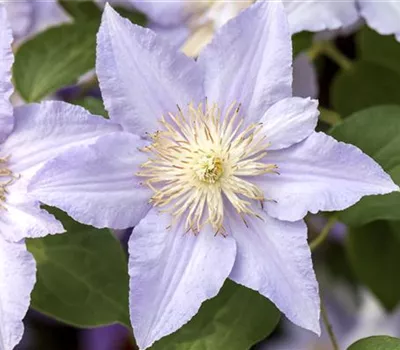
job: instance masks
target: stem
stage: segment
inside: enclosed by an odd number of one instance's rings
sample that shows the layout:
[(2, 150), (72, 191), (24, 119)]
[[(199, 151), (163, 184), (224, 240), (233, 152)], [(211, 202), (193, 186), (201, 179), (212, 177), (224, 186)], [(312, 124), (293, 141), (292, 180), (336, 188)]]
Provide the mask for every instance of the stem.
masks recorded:
[(327, 331), (332, 344), (333, 350), (340, 350), (337, 340), (337, 339), (333, 331), (333, 328), (330, 322), (329, 321), (328, 315), (325, 308), (322, 298), (321, 296), (321, 313), (322, 319), (324, 323), (325, 327)]
[(332, 227), (336, 224), (337, 220), (336, 216), (331, 216), (326, 224), (323, 228), (320, 234), (310, 243), (310, 247), (311, 251), (313, 251), (323, 243), (326, 239)]
[(324, 122), (333, 127), (342, 122), (342, 119), (340, 115), (336, 112), (332, 110), (327, 109), (322, 107), (320, 107), (320, 114), (319, 119)]
[(352, 61), (348, 58), (339, 50), (336, 47), (333, 43), (329, 41), (330, 42), (326, 42), (326, 44), (324, 47), (324, 51), (325, 55), (329, 57), (331, 59), (340, 67), (344, 70), (350, 70), (352, 66)]
[(325, 55), (333, 61), (340, 67), (344, 70), (350, 70), (352, 67), (352, 61), (348, 58), (339, 50), (337, 48), (331, 41), (319, 41), (314, 44), (309, 51), (308, 54), (311, 59), (314, 60), (321, 55)]

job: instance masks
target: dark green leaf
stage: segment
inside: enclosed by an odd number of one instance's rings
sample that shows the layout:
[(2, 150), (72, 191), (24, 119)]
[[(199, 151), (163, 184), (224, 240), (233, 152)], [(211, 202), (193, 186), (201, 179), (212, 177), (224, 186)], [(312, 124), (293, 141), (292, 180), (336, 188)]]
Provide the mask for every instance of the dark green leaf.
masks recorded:
[(333, 81), (331, 97), (332, 103), (336, 111), (342, 116), (347, 116), (358, 111), (372, 106), (386, 104), (400, 104), (400, 74), (390, 69), (373, 63), (360, 61), (353, 64), (351, 70), (341, 70)]
[(86, 97), (81, 99), (73, 101), (72, 102), (83, 107), (93, 114), (102, 116), (108, 118), (108, 116), (107, 112), (104, 107), (102, 100), (92, 97)]
[(68, 233), (37, 239), (31, 239), (27, 241), (28, 248), (34, 256), (37, 263), (37, 281), (32, 296), (32, 306), (38, 310), (44, 313), (69, 324), (84, 327), (92, 327), (119, 322), (129, 327), (128, 304), (128, 277), (126, 257), (118, 241), (109, 230), (105, 229), (100, 230), (74, 222), (63, 213), (56, 216), (63, 222)]
[(46, 96), (53, 93), (62, 87), (73, 84), (85, 73), (94, 68), (95, 62), (96, 33), (98, 29), (98, 24), (95, 20), (94, 22), (81, 22), (73, 24), (67, 24), (57, 27), (49, 29), (23, 44), (16, 53), (15, 61), (13, 71), (16, 89), (27, 102), (39, 101)]
[(398, 42), (393, 36), (381, 35), (375, 31), (365, 26), (357, 35), (357, 41), (359, 54), (363, 60), (383, 66), (399, 73), (400, 75), (400, 46)]
[[(380, 106), (367, 109), (354, 114), (346, 119), (343, 123), (335, 127), (332, 131), (332, 136), (341, 141), (353, 144), (358, 147), (377, 161), (392, 177), (397, 184), (400, 184), (400, 106)], [(400, 220), (400, 194), (399, 192), (383, 196), (372, 196), (363, 198), (360, 202), (340, 214), (340, 219), (350, 226), (363, 225), (378, 219)]]
[(180, 330), (156, 343), (150, 350), (202, 350), (206, 349), (221, 350), (247, 350), (254, 344), (268, 336), (273, 331), (277, 324), (280, 316), (279, 312), (272, 303), (258, 293), (227, 280), (224, 286), (217, 297), (204, 303), (199, 312), (187, 325), (183, 326)]
[(386, 336), (372, 336), (374, 337), (365, 338), (358, 341), (349, 347), (348, 350), (400, 350), (400, 339), (392, 337)]
[(310, 48), (312, 45), (313, 38), (314, 34), (310, 32), (299, 32), (301, 33), (294, 34), (292, 37), (293, 53), (293, 57), (295, 57), (300, 53)]
[(100, 23), (102, 13), (100, 9), (95, 2), (86, 0), (73, 0), (75, 1), (67, 0), (58, 0), (59, 3), (68, 14), (76, 21), (87, 21), (96, 20)]
[(147, 25), (147, 20), (146, 16), (142, 13), (133, 9), (128, 9), (125, 7), (117, 6), (113, 8), (122, 16), (128, 19), (133, 23), (144, 27), (145, 26)]
[(346, 243), (350, 261), (354, 271), (359, 280), (363, 282), (378, 298), (387, 310), (392, 310), (397, 306), (400, 299), (400, 276), (398, 272), (398, 266), (400, 266), (400, 222), (392, 222), (378, 221), (366, 226), (355, 228), (351, 230)]

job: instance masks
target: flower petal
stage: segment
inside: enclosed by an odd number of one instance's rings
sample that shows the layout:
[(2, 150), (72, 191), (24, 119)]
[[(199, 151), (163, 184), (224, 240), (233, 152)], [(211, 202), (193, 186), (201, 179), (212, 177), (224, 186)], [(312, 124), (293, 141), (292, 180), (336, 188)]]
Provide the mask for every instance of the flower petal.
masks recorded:
[(210, 102), (217, 102), (222, 109), (226, 108), (234, 102), (240, 102), (244, 109), (246, 117), (251, 122), (257, 122), (269, 107), (278, 101), (292, 95), (291, 85), (292, 81), (292, 52), (290, 35), (286, 15), (282, 3), (269, 1), (260, 1), (241, 13), (221, 28), (212, 41), (203, 51), (200, 55), (199, 62), (204, 68), (206, 73), (205, 84), (206, 96)]
[(313, 63), (310, 57), (305, 52), (301, 52), (294, 60), (293, 65), (293, 96), (304, 97), (318, 98), (318, 84), (317, 73)]
[(12, 133), (1, 147), (0, 157), (10, 156), (9, 165), (10, 169), (16, 174), (23, 174), (25, 179), (33, 175), (37, 168), (46, 161), (56, 156), (70, 147), (82, 143), (93, 142), (96, 137), (116, 131), (120, 131), (121, 127), (103, 118), (90, 115), (84, 108), (65, 103), (52, 101), (39, 104), (32, 104), (16, 108), (15, 113), (15, 126)]
[(48, 28), (53, 26), (62, 24), (72, 22), (72, 18), (66, 13), (57, 0), (35, 1), (31, 0), (33, 8), (33, 21), (32, 25), (30, 29), (29, 36), (31, 36)]
[(30, 194), (44, 203), (64, 210), (72, 217), (78, 221), (100, 228), (105, 227), (117, 229), (121, 229), (135, 226), (145, 215), (150, 208), (148, 202), (152, 191), (140, 184), (142, 180), (135, 176), (141, 164), (145, 162), (148, 158), (137, 149), (144, 146), (144, 141), (137, 136), (127, 133), (115, 133), (98, 139), (94, 145), (83, 145), (70, 150), (46, 164), (33, 179), (29, 187)]
[(268, 298), (295, 324), (319, 334), (320, 330), (319, 323), (319, 305), (318, 284), (313, 270), (310, 250), (307, 241), (307, 228), (303, 221), (293, 222), (285, 222), (274, 219), (264, 214), (261, 221), (255, 218), (247, 221), (247, 226), (236, 217), (232, 217), (230, 224), (231, 230), (237, 244), (237, 258), (230, 277), (233, 281), (260, 292), (264, 296)]
[(189, 12), (184, 11), (189, 9), (190, 4), (185, 0), (130, 0), (138, 10), (142, 12), (153, 22), (161, 26), (173, 26), (178, 25), (184, 23), (189, 13)]
[(216, 236), (209, 226), (205, 228), (196, 236), (191, 233), (185, 233), (183, 228), (179, 225), (173, 225), (171, 230), (167, 228), (171, 223), (171, 217), (166, 214), (158, 214), (154, 208), (140, 223), (133, 231), (129, 243), (130, 304), (131, 319), (139, 349), (145, 349), (152, 345), (155, 341), (177, 330), (191, 319), (197, 312), (203, 301), (213, 297), (217, 294), (231, 270), (235, 259), (236, 250), (235, 241), (230, 237)]
[(185, 42), (189, 35), (189, 31), (187, 27), (183, 25), (174, 27), (164, 27), (152, 24), (150, 23), (149, 28), (154, 31), (159, 38), (164, 41), (168, 43), (173, 47), (179, 50), (180, 48)]
[(356, 0), (341, 1), (323, 0), (310, 0), (304, 1), (288, 0), (284, 0), (285, 8), (288, 14), (288, 18), (290, 27), (292, 33), (297, 33), (303, 31), (319, 32), (319, 31), (336, 29), (348, 26), (356, 22), (359, 18), (359, 16), (356, 5)]
[(394, 34), (400, 34), (400, 3), (396, 1), (378, 1), (374, 2), (362, 0), (359, 0), (360, 13), (370, 27), (374, 29), (378, 32), (383, 35)]
[(282, 220), (296, 221), (304, 217), (308, 212), (315, 213), (319, 211), (331, 211), (342, 210), (354, 204), (366, 195), (384, 194), (397, 191), (398, 187), (376, 162), (355, 146), (339, 142), (329, 136), (322, 133), (314, 133), (304, 141), (287, 149), (269, 153), (267, 157), (268, 161), (277, 165), (279, 174), (266, 174), (259, 182), (260, 187), (264, 190), (265, 195), (273, 201), (265, 201), (265, 206), (268, 214)]
[[(34, 4), (32, 1), (28, 0), (11, 1), (7, 0), (0, 0), (0, 4), (3, 4), (7, 12), (12, 31), (16, 39), (20, 38), (26, 35), (29, 31), (32, 25), (33, 19), (33, 8)], [(1, 24), (5, 23), (4, 22), (2, 17)]]
[(291, 97), (279, 101), (269, 108), (260, 121), (264, 125), (263, 130), (268, 140), (272, 144), (267, 148), (270, 150), (275, 150), (288, 147), (303, 140), (313, 132), (317, 124), (319, 112), (318, 109), (318, 101), (309, 98)]
[(6, 211), (0, 214), (0, 234), (8, 240), (12, 242), (17, 242), (25, 238), (36, 238), (43, 237), (47, 235), (61, 233), (65, 232), (62, 224), (52, 215), (40, 208), (40, 204), (25, 193), (19, 193), (10, 188), (6, 201), (4, 204)]
[(0, 234), (0, 348), (3, 350), (12, 350), (20, 341), (23, 334), (24, 326), (22, 321), (28, 309), (30, 302), (30, 294), (33, 289), (36, 279), (36, 269), (35, 262), (32, 256), (26, 249), (25, 243), (13, 243), (7, 242)]
[(14, 60), (11, 45), (13, 40), (11, 30), (8, 23), (5, 9), (0, 3), (0, 142), (3, 142), (5, 138), (9, 135), (13, 127), (13, 108), (10, 101), (10, 98), (13, 91), (13, 87), (11, 83), (11, 68)]
[(203, 76), (201, 71), (193, 60), (178, 52), (171, 47), (169, 43), (165, 43), (152, 31), (133, 24), (128, 20), (120, 17), (110, 6), (106, 5), (100, 30), (98, 36), (97, 61), (97, 71), (106, 108), (110, 114), (110, 118), (120, 123), (128, 131), (141, 135), (146, 132), (155, 132), (159, 127), (158, 121), (165, 113), (177, 111), (177, 105), (184, 109), (189, 102), (199, 103), (204, 97), (203, 88)]

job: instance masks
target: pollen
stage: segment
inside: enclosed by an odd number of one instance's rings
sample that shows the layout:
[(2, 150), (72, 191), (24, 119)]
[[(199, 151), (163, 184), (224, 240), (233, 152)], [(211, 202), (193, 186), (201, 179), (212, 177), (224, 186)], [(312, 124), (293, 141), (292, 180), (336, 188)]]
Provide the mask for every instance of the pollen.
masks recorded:
[(153, 192), (150, 203), (172, 214), (174, 221), (183, 220), (187, 232), (199, 233), (205, 224), (210, 224), (215, 232), (225, 235), (224, 217), (229, 207), (245, 221), (245, 215), (259, 217), (257, 213), (265, 200), (264, 193), (252, 180), (269, 173), (275, 173), (278, 167), (265, 161), (269, 144), (264, 133), (262, 124), (256, 122), (246, 126), (244, 120), (240, 115), (240, 104), (232, 103), (223, 114), (217, 105), (189, 104), (184, 112), (179, 106), (176, 114), (170, 113), (160, 119), (160, 130), (151, 135), (152, 143), (141, 151), (149, 153), (149, 159), (141, 165), (141, 169), (137, 174)]
[(222, 175), (223, 171), (223, 166), (222, 159), (211, 154), (208, 154), (203, 157), (199, 162), (195, 171), (198, 177), (198, 179), (207, 183), (214, 183), (219, 180)]

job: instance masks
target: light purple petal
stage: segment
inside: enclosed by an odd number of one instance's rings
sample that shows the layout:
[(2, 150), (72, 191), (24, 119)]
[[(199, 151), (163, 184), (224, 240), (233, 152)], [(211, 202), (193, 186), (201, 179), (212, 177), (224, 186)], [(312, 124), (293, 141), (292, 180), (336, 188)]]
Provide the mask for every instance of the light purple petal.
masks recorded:
[(11, 49), (11, 45), (13, 40), (11, 30), (8, 23), (5, 9), (0, 3), (0, 142), (3, 142), (11, 131), (13, 126), (13, 108), (10, 101), (10, 98), (13, 91), (13, 87), (11, 83), (11, 69), (13, 62), (13, 54)]
[(134, 5), (137, 9), (144, 13), (153, 22), (158, 24), (162, 26), (175, 26), (184, 23), (190, 13), (189, 14), (190, 6), (195, 5), (186, 0), (130, 0)]
[(291, 0), (284, 0), (285, 8), (288, 14), (288, 19), (292, 33), (304, 31), (319, 32), (319, 31), (336, 29), (350, 25), (356, 22), (359, 18), (359, 16), (356, 5), (356, 0), (307, 0), (303, 1)]
[(331, 211), (342, 210), (354, 204), (366, 195), (384, 194), (397, 191), (398, 187), (376, 162), (355, 146), (339, 142), (329, 136), (322, 133), (314, 133), (302, 142), (285, 150), (273, 151), (267, 155), (268, 162), (277, 164), (279, 174), (268, 174), (262, 177), (259, 184), (267, 197), (272, 200), (264, 202), (268, 214), (282, 220), (296, 221), (304, 217), (308, 212), (315, 213), (319, 211)]
[(17, 242), (25, 238), (36, 238), (43, 237), (49, 234), (63, 233), (65, 231), (62, 224), (52, 215), (40, 208), (40, 203), (32, 198), (23, 191), (13, 188), (18, 186), (17, 182), (16, 185), (8, 188), (9, 192), (6, 198), (6, 202), (3, 204), (6, 211), (0, 215), (0, 234), (8, 240), (13, 242)]
[(319, 303), (318, 286), (312, 265), (311, 254), (307, 241), (307, 227), (303, 221), (293, 222), (286, 222), (277, 220), (262, 214), (262, 221), (255, 218), (247, 220), (247, 226), (235, 215), (229, 224), (237, 244), (237, 258), (230, 277), (233, 281), (260, 292), (264, 296), (268, 298), (295, 324), (319, 334), (320, 330), (319, 321)]
[(82, 330), (80, 334), (80, 349), (89, 350), (103, 350), (124, 349), (124, 344), (126, 344), (130, 338), (131, 334), (129, 330), (124, 326), (120, 324), (114, 324), (112, 325)]
[[(0, 0), (0, 4), (3, 4), (7, 12), (7, 13), (13, 34), (16, 38), (24, 37), (29, 31), (32, 25), (33, 19), (33, 7), (34, 3), (29, 0), (9, 1), (11, 0)], [(0, 21), (3, 22), (3, 19)]]
[(206, 73), (205, 88), (208, 101), (218, 103), (222, 110), (234, 102), (241, 103), (246, 117), (249, 122), (257, 122), (271, 105), (284, 98), (292, 96), (292, 52), (290, 35), (285, 12), (281, 2), (260, 1), (241, 13), (235, 18), (228, 22), (215, 36), (213, 40), (203, 51), (200, 55), (199, 62), (204, 68)]
[(61, 153), (69, 147), (83, 143), (93, 142), (95, 138), (116, 131), (121, 130), (121, 127), (101, 117), (93, 116), (81, 107), (72, 105), (62, 102), (44, 102), (41, 104), (32, 104), (21, 107), (15, 108), (15, 126), (13, 132), (4, 143), (0, 149), (0, 157), (10, 156), (9, 167), (16, 175), (22, 175), (25, 180), (34, 174), (40, 165)]
[(305, 53), (300, 53), (295, 59), (293, 63), (293, 96), (304, 97), (318, 98), (318, 86), (317, 73), (313, 63), (310, 57)]
[(131, 319), (135, 337), (140, 349), (146, 349), (157, 340), (177, 330), (191, 319), (197, 312), (202, 302), (216, 295), (231, 271), (235, 258), (236, 250), (235, 241), (230, 237), (215, 236), (214, 230), (207, 226), (196, 236), (191, 233), (185, 233), (185, 229), (179, 226), (173, 225), (171, 230), (166, 228), (171, 224), (171, 217), (166, 214), (159, 214), (154, 208), (140, 223), (133, 231), (129, 243), (130, 304)]
[(270, 143), (269, 150), (275, 150), (288, 147), (303, 140), (313, 132), (317, 124), (319, 112), (318, 109), (318, 102), (309, 98), (290, 97), (282, 100), (276, 103), (269, 108), (259, 122), (263, 123), (263, 131)]
[(57, 0), (49, 0), (43, 1), (31, 0), (33, 8), (33, 19), (29, 34), (31, 36), (48, 28), (59, 24), (71, 22), (71, 18), (64, 11), (60, 5)]
[(7, 242), (0, 234), (0, 350), (12, 350), (21, 340), (24, 330), (23, 320), (30, 304), (30, 295), (36, 280), (36, 269), (35, 262), (32, 256), (26, 249), (25, 243), (13, 243)]
[(394, 34), (400, 35), (400, 2), (396, 1), (374, 1), (358, 0), (361, 15), (366, 21), (369, 26), (378, 32), (383, 35)]
[(164, 27), (160, 26), (150, 23), (148, 27), (154, 31), (160, 39), (164, 41), (170, 43), (172, 47), (176, 48), (178, 50), (182, 46), (189, 35), (189, 29), (184, 25), (172, 27)]
[(169, 44), (163, 42), (153, 31), (132, 24), (129, 20), (120, 17), (110, 6), (106, 5), (100, 30), (98, 36), (97, 61), (97, 71), (106, 108), (110, 114), (110, 118), (120, 123), (128, 131), (141, 135), (146, 132), (155, 132), (160, 126), (158, 121), (165, 113), (177, 111), (177, 105), (184, 109), (190, 102), (199, 103), (203, 98), (203, 77), (202, 73), (193, 60), (174, 50)]
[(139, 171), (139, 166), (147, 160), (147, 155), (137, 149), (145, 144), (138, 136), (127, 133), (116, 133), (98, 139), (94, 145), (83, 145), (70, 150), (46, 164), (33, 179), (29, 187), (30, 194), (44, 203), (64, 210), (72, 217), (78, 221), (100, 228), (105, 227), (117, 229), (121, 229), (135, 226), (145, 215), (150, 208), (148, 203), (152, 192), (146, 187), (140, 184), (142, 180), (134, 175)]

